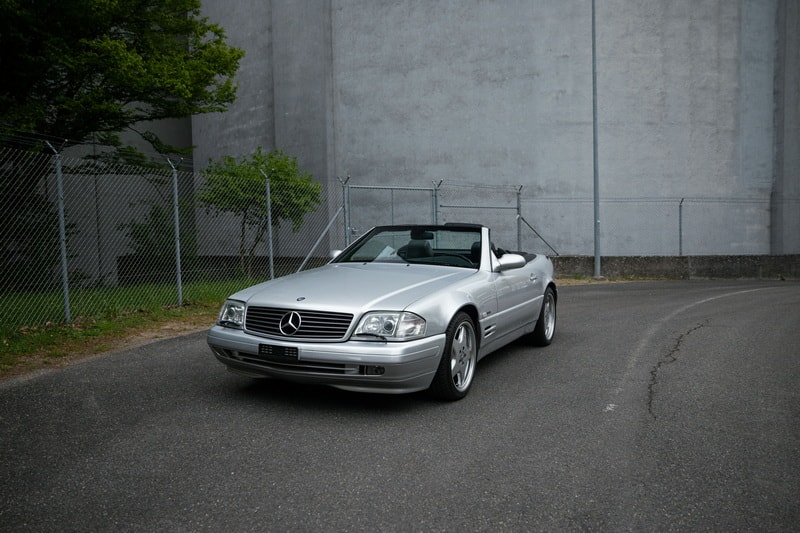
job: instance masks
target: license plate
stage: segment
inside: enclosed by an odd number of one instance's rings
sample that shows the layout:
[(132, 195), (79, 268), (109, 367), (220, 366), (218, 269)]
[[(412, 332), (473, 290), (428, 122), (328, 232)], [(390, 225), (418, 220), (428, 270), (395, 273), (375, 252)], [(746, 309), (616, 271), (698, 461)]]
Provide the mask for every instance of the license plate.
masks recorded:
[(259, 356), (268, 359), (292, 359), (296, 360), (298, 357), (298, 349), (295, 347), (288, 347), (263, 344), (259, 344)]

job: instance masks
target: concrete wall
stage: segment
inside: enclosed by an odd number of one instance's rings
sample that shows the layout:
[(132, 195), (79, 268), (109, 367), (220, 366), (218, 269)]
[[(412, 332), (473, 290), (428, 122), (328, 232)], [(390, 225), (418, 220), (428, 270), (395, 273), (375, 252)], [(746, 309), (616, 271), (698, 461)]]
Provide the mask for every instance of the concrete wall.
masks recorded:
[(194, 157), (196, 169), (204, 168), (210, 158), (217, 158), (223, 155), (241, 156), (252, 154), (258, 146), (268, 151), (277, 148), (297, 157), (302, 167), (320, 178), (329, 175), (328, 160), (332, 121), (330, 117), (331, 84), (330, 7), (328, 0), (296, 0), (290, 1), (244, 0), (231, 3), (218, 0), (206, 0), (203, 5), (203, 14), (226, 29), (229, 43), (246, 51), (236, 78), (238, 86), (237, 100), (227, 112), (194, 117), (192, 131), (196, 146)]
[(225, 28), (229, 44), (245, 50), (246, 56), (241, 60), (236, 79), (238, 86), (237, 101), (224, 113), (214, 113), (195, 116), (192, 121), (192, 137), (195, 145), (194, 162), (197, 170), (207, 165), (209, 159), (227, 155), (238, 157), (252, 153), (260, 146), (268, 150), (275, 145), (273, 45), (272, 2), (260, 0), (239, 0), (232, 2), (217, 0), (205, 0), (203, 4), (203, 15)]
[[(592, 132), (591, 3), (584, 0), (436, 0), (287, 0), (227, 2), (204, 0), (206, 14), (227, 28), (233, 43), (248, 50), (240, 75), (240, 101), (225, 115), (198, 117), (192, 130), (199, 163), (211, 156), (248, 153), (257, 145), (282, 148), (298, 156), (301, 165), (322, 179), (350, 175), (354, 184), (423, 185), (444, 181), (522, 186), (532, 200), (524, 205), (526, 217), (564, 254), (592, 253), (594, 224), (590, 202), (593, 191)], [(738, 254), (796, 253), (800, 249), (798, 177), (798, 6), (786, 0), (605, 0), (597, 2), (598, 134), (601, 207), (601, 252), (619, 255), (656, 255), (677, 252), (677, 204), (684, 198), (706, 208), (692, 211), (691, 253)], [(387, 211), (384, 204), (367, 200), (359, 209), (361, 218), (378, 220)], [(487, 208), (474, 216), (490, 225), (501, 215)]]
[[(436, 181), (523, 186), (530, 197), (555, 196), (574, 198), (592, 197), (592, 159), (591, 13), (588, 2), (572, 1), (561, 2), (520, 0), (497, 2), (467, 2), (448, 0), (433, 2), (357, 0), (337, 3), (332, 13), (334, 60), (335, 172), (352, 176), (356, 184), (412, 184), (429, 186)], [(581, 220), (568, 217), (551, 237), (570, 248), (587, 250), (585, 237), (592, 234), (591, 217)], [(457, 219), (481, 222), (496, 228), (504, 224), (507, 213), (487, 208), (495, 202), (481, 195), (471, 201), (488, 209), (453, 214)], [(379, 220), (386, 210), (378, 203), (364, 206), (360, 218)], [(549, 220), (554, 216), (539, 212), (532, 218)], [(559, 238), (570, 232), (579, 236), (576, 240)], [(421, 205), (417, 219), (424, 220), (425, 206)]]

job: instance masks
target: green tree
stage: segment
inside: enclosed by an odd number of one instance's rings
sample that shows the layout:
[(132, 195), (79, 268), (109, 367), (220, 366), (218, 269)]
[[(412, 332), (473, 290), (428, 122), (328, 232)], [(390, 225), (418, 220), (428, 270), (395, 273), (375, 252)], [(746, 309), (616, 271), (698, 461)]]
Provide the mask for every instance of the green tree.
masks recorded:
[[(116, 134), (143, 122), (225, 110), (235, 99), (236, 87), (232, 79), (245, 52), (226, 44), (224, 29), (201, 16), (201, 0), (0, 0), (0, 61), (4, 74), (0, 79), (0, 128), (11, 134), (33, 133), (67, 140), (67, 144), (81, 143), (91, 138), (102, 143), (119, 145)], [(151, 132), (141, 130), (140, 134), (161, 152), (174, 151)]]
[[(174, 227), (174, 213), (171, 205), (166, 202), (150, 201), (148, 213), (141, 219), (121, 225), (117, 228), (126, 232), (135, 256), (135, 271), (132, 275), (146, 281), (161, 281), (174, 279), (176, 264), (176, 245)], [(181, 267), (183, 273), (191, 275), (185, 279), (190, 279), (198, 265), (198, 245), (194, 232), (180, 225), (180, 245)], [(192, 207), (182, 202), (179, 206), (179, 216), (181, 220), (187, 220)]]
[(268, 225), (266, 198), (266, 179), (269, 178), (271, 203), (272, 225), (276, 230), (282, 221), (290, 221), (295, 231), (301, 225), (306, 214), (313, 212), (320, 203), (322, 185), (312, 180), (312, 176), (299, 168), (296, 157), (290, 157), (278, 149), (265, 154), (260, 146), (253, 155), (238, 160), (228, 155), (216, 161), (212, 161), (202, 174), (206, 181), (199, 191), (198, 200), (200, 205), (215, 215), (226, 212), (240, 219), (239, 251), (241, 271), (248, 276), (252, 276), (253, 260), (257, 246), (264, 241)]

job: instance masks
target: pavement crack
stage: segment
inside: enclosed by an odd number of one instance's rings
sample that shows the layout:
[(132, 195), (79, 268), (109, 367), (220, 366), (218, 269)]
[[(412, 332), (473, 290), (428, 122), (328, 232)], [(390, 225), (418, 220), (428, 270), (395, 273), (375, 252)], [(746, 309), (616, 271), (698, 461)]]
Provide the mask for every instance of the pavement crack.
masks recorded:
[(677, 361), (677, 355), (680, 351), (681, 346), (687, 337), (696, 331), (706, 326), (708, 321), (706, 321), (694, 326), (685, 332), (678, 336), (673, 346), (655, 365), (650, 372), (650, 381), (648, 385), (647, 402), (648, 412), (655, 421), (658, 418), (654, 411), (654, 407), (655, 389), (659, 382), (658, 379), (660, 370), (665, 366)]

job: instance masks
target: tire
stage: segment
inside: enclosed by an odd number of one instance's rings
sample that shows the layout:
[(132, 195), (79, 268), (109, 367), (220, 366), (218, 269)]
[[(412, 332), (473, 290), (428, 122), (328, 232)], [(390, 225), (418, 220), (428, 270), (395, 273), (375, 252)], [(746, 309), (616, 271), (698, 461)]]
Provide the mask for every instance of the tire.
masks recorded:
[(478, 347), (474, 324), (469, 315), (459, 311), (447, 327), (445, 348), (438, 368), (433, 380), (430, 390), (435, 396), (443, 400), (452, 401), (462, 399), (467, 395), (472, 383), (477, 362)]
[(528, 336), (530, 343), (536, 346), (545, 346), (550, 345), (554, 337), (555, 332), (557, 312), (556, 311), (556, 301), (555, 293), (552, 287), (548, 287), (545, 291), (539, 316), (534, 331)]

